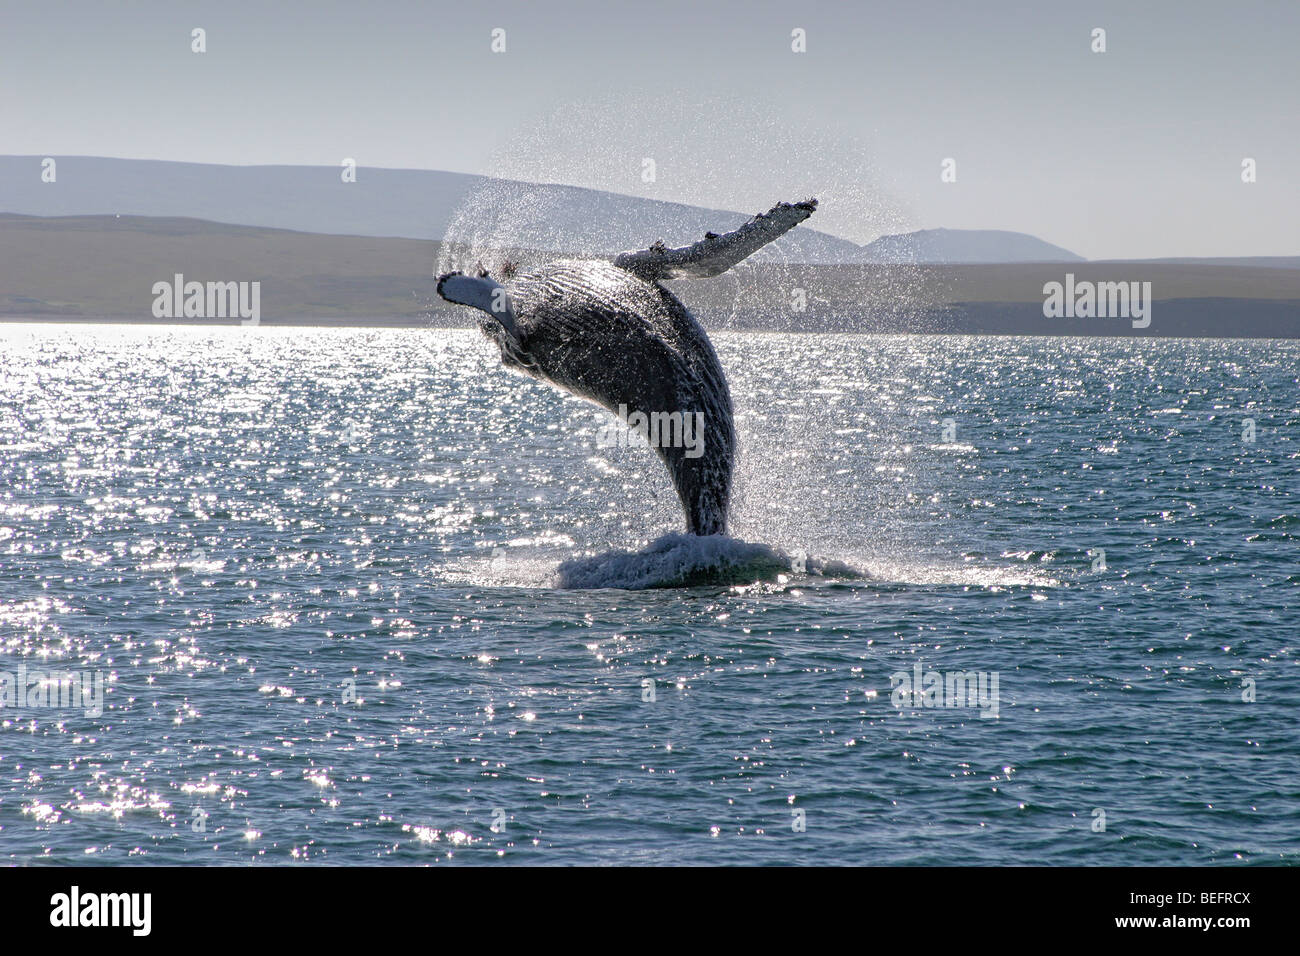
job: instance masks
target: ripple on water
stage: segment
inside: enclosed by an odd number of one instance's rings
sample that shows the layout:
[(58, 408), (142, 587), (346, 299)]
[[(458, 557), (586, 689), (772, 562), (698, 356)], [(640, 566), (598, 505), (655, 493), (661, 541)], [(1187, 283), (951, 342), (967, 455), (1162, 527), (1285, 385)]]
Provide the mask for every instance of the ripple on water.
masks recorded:
[[(685, 540), (675, 495), (649, 449), (597, 447), (594, 408), (502, 370), (476, 333), (444, 330), (314, 330), (5, 326), (0, 411), (0, 673), (53, 668), (101, 673), (104, 708), (0, 707), (0, 855), (14, 862), (463, 862), (1216, 863), (1296, 861), (1296, 593), (1298, 345), (1290, 343), (719, 334), (715, 340), (733, 385), (741, 447), (730, 540)], [(998, 675), (999, 714), (900, 699), (897, 684), (919, 664), (922, 673)], [(1256, 421), (1255, 442), (1242, 441), (1245, 412)]]

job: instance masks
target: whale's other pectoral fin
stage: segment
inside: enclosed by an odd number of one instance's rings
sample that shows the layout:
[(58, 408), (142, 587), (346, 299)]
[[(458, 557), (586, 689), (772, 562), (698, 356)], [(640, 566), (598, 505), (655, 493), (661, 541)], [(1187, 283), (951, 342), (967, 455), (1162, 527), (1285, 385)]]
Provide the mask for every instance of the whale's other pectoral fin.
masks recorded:
[(659, 241), (646, 250), (621, 253), (613, 259), (613, 264), (650, 281), (665, 279), (702, 278), (720, 275), (808, 218), (817, 208), (816, 198), (796, 203), (779, 203), (766, 213), (760, 214), (736, 230), (720, 235), (710, 233), (702, 240), (688, 247), (669, 248)]
[(506, 287), (486, 277), (471, 277), (458, 272), (449, 272), (438, 278), (437, 292), (445, 300), (479, 309), (493, 318), (514, 338), (518, 337), (513, 306)]

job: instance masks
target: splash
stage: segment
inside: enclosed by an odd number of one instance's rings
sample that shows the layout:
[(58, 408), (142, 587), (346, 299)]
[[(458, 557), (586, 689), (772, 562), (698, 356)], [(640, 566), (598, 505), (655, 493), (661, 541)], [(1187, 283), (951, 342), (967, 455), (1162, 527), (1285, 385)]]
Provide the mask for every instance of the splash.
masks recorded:
[(561, 563), (556, 571), (557, 587), (576, 589), (614, 588), (626, 589), (712, 587), (774, 582), (800, 574), (819, 577), (860, 578), (862, 573), (841, 562), (825, 561), (790, 555), (764, 544), (752, 543), (722, 535), (700, 536), (673, 533), (663, 536), (641, 550), (632, 552), (612, 551), (588, 557), (572, 558)]
[[(689, 304), (707, 326), (871, 331), (874, 315), (909, 313), (939, 299), (943, 278), (932, 269), (911, 264), (884, 265), (871, 261), (863, 246), (881, 235), (904, 233), (915, 226), (910, 213), (872, 161), (872, 144), (829, 134), (810, 123), (774, 123), (750, 102), (657, 87), (589, 97), (557, 108), (533, 128), (519, 132), (491, 159), (485, 171), (491, 178), (464, 200), (449, 224), (433, 273), (487, 269), (494, 277), (539, 267), (563, 258), (608, 258), (622, 251), (644, 248), (660, 238), (671, 246), (690, 243), (708, 231), (729, 232), (777, 198), (818, 198), (819, 221), (705, 287), (688, 290)], [(655, 102), (655, 109), (628, 111), (627, 102)]]
[[(459, 270), (472, 278), (481, 268), (501, 282), (547, 269), (566, 259), (602, 259), (661, 240), (684, 246), (707, 232), (730, 232), (777, 196), (818, 198), (818, 229), (801, 229), (713, 281), (675, 286), (708, 326), (803, 330), (834, 328), (837, 318), (857, 329), (872, 313), (914, 308), (927, 281), (924, 271), (869, 262), (861, 245), (881, 234), (901, 231), (904, 217), (869, 162), (870, 149), (830, 142), (819, 130), (786, 125), (776, 128), (745, 105), (654, 90), (653, 100), (664, 108), (628, 115), (626, 90), (614, 100), (565, 105), (495, 158), (489, 179), (464, 202), (451, 221), (434, 270), (439, 276)], [(561, 587), (666, 587), (770, 581), (791, 569), (791, 557), (771, 547), (727, 538), (706, 545), (687, 537), (668, 535), (638, 553), (615, 552), (563, 561), (556, 574)], [(452, 302), (475, 303), (446, 294)], [(848, 576), (862, 576), (843, 564)]]

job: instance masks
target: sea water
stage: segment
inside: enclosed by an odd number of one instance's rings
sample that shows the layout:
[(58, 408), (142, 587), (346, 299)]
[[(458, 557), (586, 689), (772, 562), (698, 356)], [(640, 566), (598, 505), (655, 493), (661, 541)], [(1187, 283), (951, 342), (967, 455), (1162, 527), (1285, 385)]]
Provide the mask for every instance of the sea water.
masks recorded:
[[(729, 538), (690, 539), (665, 470), (651, 449), (596, 440), (613, 416), (505, 369), (477, 331), (11, 325), (0, 327), (0, 684), (0, 859), (18, 863), (1212, 864), (1300, 862), (1300, 396), (1300, 342), (714, 333), (733, 391), (740, 448)], [(55, 692), (68, 672), (102, 679), (102, 712)]]

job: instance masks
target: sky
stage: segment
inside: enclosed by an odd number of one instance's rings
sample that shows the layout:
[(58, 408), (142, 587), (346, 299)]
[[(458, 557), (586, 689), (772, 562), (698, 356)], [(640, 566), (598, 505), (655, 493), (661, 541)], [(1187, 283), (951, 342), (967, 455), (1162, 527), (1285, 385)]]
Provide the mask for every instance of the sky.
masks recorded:
[[(1300, 3), (1293, 0), (1224, 2), (835, 2), (543, 0), (446, 4), (415, 2), (0, 2), (0, 154), (87, 155), (218, 163), (337, 165), (346, 157), (366, 166), (451, 170), (558, 182), (748, 212), (813, 193), (822, 201), (818, 227), (861, 243), (884, 233), (938, 227), (1022, 230), (1091, 258), (1300, 255)], [(194, 28), (206, 31), (206, 53), (191, 51)], [(1245, 158), (1255, 161), (1256, 182), (1241, 181)], [(805, 31), (806, 52), (792, 50), (795, 29)], [(1097, 28), (1105, 29), (1105, 53), (1092, 51)], [(495, 29), (504, 30), (505, 52), (492, 52)], [(947, 158), (956, 181), (942, 181)]]

